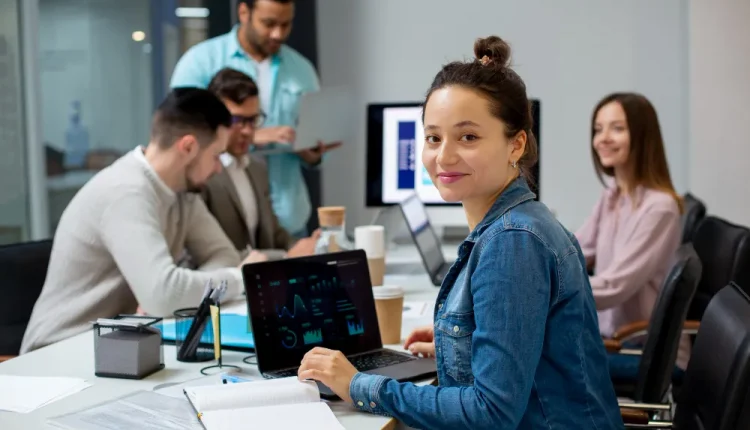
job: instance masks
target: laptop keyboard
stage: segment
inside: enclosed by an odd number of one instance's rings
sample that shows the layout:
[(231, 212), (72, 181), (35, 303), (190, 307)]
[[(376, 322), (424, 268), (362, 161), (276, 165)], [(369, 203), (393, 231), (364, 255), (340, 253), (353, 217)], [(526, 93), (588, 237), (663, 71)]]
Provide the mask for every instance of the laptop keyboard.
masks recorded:
[(385, 351), (374, 351), (376, 352), (350, 357), (350, 360), (357, 370), (362, 371), (366, 371), (390, 366), (417, 359), (416, 358), (403, 354), (398, 354)]
[[(414, 360), (416, 357), (385, 351), (375, 351), (375, 352), (348, 357), (350, 361), (358, 371), (362, 372), (386, 367)], [(298, 369), (291, 369), (282, 371), (272, 372), (270, 374), (278, 378), (297, 376)]]

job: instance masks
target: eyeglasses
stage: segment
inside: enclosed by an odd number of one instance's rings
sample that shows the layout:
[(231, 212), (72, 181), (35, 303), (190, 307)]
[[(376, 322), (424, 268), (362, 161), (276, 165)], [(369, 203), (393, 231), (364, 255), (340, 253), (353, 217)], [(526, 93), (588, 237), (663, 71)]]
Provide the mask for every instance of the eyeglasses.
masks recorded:
[(266, 116), (264, 112), (259, 112), (258, 114), (251, 116), (232, 115), (232, 125), (249, 126), (256, 128), (260, 127), (264, 123)]

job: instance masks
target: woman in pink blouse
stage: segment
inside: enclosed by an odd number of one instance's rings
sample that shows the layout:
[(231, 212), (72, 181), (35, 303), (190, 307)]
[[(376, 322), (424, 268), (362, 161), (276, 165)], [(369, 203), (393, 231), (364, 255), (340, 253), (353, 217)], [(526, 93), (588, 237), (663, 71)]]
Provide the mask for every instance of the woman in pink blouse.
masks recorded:
[[(594, 274), (590, 279), (598, 310), (600, 331), (604, 337), (611, 337), (616, 330), (626, 324), (649, 319), (664, 280), (671, 267), (674, 255), (681, 241), (681, 224), (682, 202), (672, 185), (656, 111), (649, 101), (641, 95), (632, 93), (614, 93), (604, 98), (595, 108), (592, 119), (592, 158), (598, 176), (605, 188), (591, 215), (576, 233), (588, 265)], [(683, 338), (677, 360), (678, 366), (684, 370), (689, 354), (689, 343)]]

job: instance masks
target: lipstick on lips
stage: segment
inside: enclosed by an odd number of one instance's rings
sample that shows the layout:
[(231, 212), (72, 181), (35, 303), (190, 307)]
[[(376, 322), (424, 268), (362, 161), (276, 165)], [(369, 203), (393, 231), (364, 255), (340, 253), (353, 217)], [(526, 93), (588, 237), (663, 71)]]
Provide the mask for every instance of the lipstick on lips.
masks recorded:
[(467, 175), (463, 173), (459, 172), (442, 172), (437, 175), (439, 181), (444, 184), (450, 184), (454, 183), (458, 181)]

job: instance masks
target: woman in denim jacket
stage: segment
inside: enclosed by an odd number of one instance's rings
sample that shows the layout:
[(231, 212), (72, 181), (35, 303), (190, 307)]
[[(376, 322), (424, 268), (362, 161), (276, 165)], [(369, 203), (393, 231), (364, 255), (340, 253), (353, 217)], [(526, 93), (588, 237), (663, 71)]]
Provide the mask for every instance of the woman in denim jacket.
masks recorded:
[(544, 205), (536, 201), (524, 178), (536, 159), (536, 140), (531, 132), (532, 118), (524, 82), (508, 65), (510, 47), (495, 36), (475, 42), (476, 61), (448, 63), (436, 76), (426, 98), (424, 113), (425, 144), (421, 159), (445, 201), (462, 201), (472, 232), (459, 248), (458, 257), (443, 283), (437, 299), (433, 327), (413, 332), (405, 344), (411, 352), (436, 356), (439, 386), (418, 386), (375, 375), (358, 373), (342, 353), (316, 347), (302, 361), (298, 377), (319, 380), (358, 409), (395, 417), (411, 427), (431, 429), (619, 429), (623, 427), (607, 367), (607, 358), (598, 329), (596, 309), (582, 253), (573, 235), (564, 229)]

